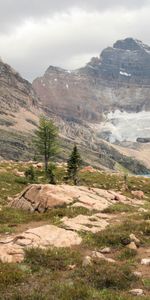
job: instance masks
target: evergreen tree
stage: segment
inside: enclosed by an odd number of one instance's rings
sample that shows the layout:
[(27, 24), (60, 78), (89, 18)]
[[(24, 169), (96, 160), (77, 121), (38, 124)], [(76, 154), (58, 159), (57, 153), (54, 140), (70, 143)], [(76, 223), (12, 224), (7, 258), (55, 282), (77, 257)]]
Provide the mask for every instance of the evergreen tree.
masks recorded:
[(31, 181), (31, 182), (35, 180), (35, 170), (32, 165), (27, 169), (25, 171), (25, 177)]
[(77, 184), (78, 176), (78, 172), (80, 167), (82, 163), (80, 155), (78, 151), (78, 149), (76, 145), (75, 144), (69, 159), (68, 161), (67, 168), (68, 178), (73, 180), (73, 181), (75, 185)]
[(49, 180), (50, 185), (51, 184), (56, 184), (56, 165), (53, 163), (52, 163), (48, 165), (47, 176)]
[(35, 136), (34, 141), (33, 141), (37, 151), (37, 153), (43, 156), (45, 165), (45, 170), (47, 174), (48, 167), (48, 163), (51, 157), (52, 158), (57, 153), (58, 149), (57, 139), (58, 135), (58, 130), (53, 121), (46, 118), (47, 117), (42, 116), (40, 119), (38, 128), (35, 132)]

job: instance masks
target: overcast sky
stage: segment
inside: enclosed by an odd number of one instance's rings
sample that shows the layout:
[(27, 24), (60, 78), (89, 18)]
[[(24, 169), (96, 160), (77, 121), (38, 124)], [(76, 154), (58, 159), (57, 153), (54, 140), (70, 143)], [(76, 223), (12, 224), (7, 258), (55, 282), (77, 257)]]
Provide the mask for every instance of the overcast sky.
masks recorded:
[(150, 45), (150, 0), (75, 0), (0, 0), (0, 55), (2, 59), (13, 67), (24, 77), (30, 81), (36, 77), (42, 75), (49, 65), (54, 65), (70, 69), (79, 68), (89, 61), (92, 56), (99, 56), (102, 49), (113, 44), (116, 40), (128, 37), (133, 37), (141, 40)]

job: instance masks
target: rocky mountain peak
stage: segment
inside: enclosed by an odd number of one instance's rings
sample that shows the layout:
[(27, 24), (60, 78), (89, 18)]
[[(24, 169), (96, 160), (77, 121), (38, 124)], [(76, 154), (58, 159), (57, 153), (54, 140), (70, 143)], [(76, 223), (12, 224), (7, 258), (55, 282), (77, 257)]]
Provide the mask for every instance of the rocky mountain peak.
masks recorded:
[(55, 73), (65, 72), (66, 71), (62, 68), (55, 66), (50, 65), (46, 71), (46, 74), (48, 74), (52, 72)]
[(122, 50), (127, 50), (134, 51), (141, 50), (146, 48), (150, 50), (150, 47), (146, 45), (143, 44), (142, 41), (132, 38), (125, 38), (127, 39), (119, 40), (118, 41), (114, 43), (113, 48), (119, 49)]
[(74, 71), (65, 70), (61, 68), (50, 66), (49, 67), (43, 77), (38, 78), (34, 80), (33, 85), (34, 88), (42, 102), (54, 112), (68, 119), (74, 120), (74, 119), (91, 122), (97, 122), (101, 121), (103, 117), (103, 113), (111, 111), (112, 108), (130, 111), (141, 111), (142, 109), (149, 110), (150, 104), (149, 98), (150, 76), (150, 47), (144, 44), (140, 41), (132, 38), (127, 38), (125, 39), (116, 41), (112, 47), (108, 47), (102, 51), (100, 57), (93, 57), (84, 67)]

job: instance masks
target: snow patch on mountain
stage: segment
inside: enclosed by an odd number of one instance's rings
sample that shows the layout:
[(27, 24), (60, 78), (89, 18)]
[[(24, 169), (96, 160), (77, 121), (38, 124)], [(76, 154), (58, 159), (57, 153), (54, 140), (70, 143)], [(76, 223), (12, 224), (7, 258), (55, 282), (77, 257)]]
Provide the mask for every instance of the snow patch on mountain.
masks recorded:
[(126, 76), (129, 77), (132, 75), (126, 72), (120, 71), (120, 75)]
[(104, 136), (112, 143), (114, 143), (117, 141), (121, 142), (126, 141), (130, 141), (134, 142), (139, 138), (150, 138), (150, 111), (133, 112), (129, 112), (117, 110), (113, 111), (115, 112), (111, 112), (106, 115), (105, 116), (105, 121), (100, 124), (95, 124), (93, 125), (93, 129), (95, 129), (99, 135)]

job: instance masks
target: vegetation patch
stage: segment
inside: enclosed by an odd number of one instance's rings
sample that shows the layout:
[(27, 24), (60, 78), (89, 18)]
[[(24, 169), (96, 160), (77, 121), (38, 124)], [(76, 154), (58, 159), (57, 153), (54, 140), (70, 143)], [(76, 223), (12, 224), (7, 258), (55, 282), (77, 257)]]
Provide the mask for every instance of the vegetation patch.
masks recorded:
[(25, 272), (18, 267), (18, 265), (14, 264), (8, 264), (0, 263), (0, 289), (4, 289), (11, 285), (14, 285), (23, 282), (27, 276), (27, 272)]
[(111, 264), (101, 260), (102, 261), (95, 261), (92, 266), (89, 266), (85, 268), (83, 268), (76, 272), (79, 272), (78, 276), (84, 280), (89, 287), (89, 285), (92, 287), (98, 289), (110, 289), (121, 290), (128, 289), (133, 281), (135, 282), (136, 279), (132, 272), (132, 270), (130, 266), (124, 264), (124, 265)]
[(68, 269), (69, 265), (77, 265), (75, 266), (81, 265), (81, 255), (78, 251), (61, 248), (60, 249), (56, 248), (45, 250), (40, 249), (38, 248), (34, 248), (36, 249), (31, 249), (26, 251), (26, 257), (25, 262), (29, 264), (32, 268), (35, 271), (39, 270), (41, 267), (49, 269), (51, 271), (64, 271)]

